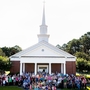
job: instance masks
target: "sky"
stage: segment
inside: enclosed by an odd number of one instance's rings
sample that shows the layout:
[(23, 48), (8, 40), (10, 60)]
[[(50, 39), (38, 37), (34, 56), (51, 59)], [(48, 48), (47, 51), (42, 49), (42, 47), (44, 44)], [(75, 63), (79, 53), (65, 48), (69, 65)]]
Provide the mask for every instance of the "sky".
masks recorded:
[[(12, 47), (16, 45), (20, 46), (23, 49), (25, 49), (37, 43), (38, 43), (38, 39), (37, 34), (41, 33), (40, 32), (40, 26), (42, 22), (43, 3), (43, 0), (0, 0), (0, 47), (4, 47), (4, 46), (8, 47)], [(58, 44), (61, 46), (65, 43), (67, 43), (71, 40), (74, 39), (78, 39), (83, 35), (88, 32), (90, 32), (90, 0), (45, 0), (45, 10), (46, 24), (48, 27), (48, 34), (50, 34), (49, 41), (49, 43), (55, 46)]]

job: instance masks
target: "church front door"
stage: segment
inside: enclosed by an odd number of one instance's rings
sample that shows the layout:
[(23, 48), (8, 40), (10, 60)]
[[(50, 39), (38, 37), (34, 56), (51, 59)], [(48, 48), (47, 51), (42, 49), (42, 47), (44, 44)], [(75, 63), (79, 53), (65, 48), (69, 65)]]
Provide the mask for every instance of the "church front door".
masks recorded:
[(47, 72), (48, 74), (48, 65), (38, 65), (38, 72)]

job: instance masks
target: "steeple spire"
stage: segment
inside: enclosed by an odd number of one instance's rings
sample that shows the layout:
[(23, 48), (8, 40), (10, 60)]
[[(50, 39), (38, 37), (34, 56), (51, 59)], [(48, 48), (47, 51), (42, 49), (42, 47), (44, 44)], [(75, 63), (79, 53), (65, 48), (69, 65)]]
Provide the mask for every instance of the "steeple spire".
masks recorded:
[(40, 34), (38, 36), (38, 41), (41, 42), (39, 41), (44, 41), (48, 42), (49, 35), (47, 33), (47, 26), (45, 20), (45, 0), (43, 3), (43, 10), (42, 23), (40, 26)]
[(43, 14), (42, 21), (42, 25), (45, 25), (45, 0), (43, 3)]

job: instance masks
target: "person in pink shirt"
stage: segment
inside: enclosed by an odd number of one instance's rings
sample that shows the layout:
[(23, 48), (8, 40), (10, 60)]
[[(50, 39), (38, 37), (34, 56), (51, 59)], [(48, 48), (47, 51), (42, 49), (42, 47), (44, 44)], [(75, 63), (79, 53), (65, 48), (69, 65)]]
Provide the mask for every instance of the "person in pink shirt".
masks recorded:
[(82, 84), (84, 89), (85, 88), (86, 90), (86, 85), (87, 81), (85, 77), (82, 79)]

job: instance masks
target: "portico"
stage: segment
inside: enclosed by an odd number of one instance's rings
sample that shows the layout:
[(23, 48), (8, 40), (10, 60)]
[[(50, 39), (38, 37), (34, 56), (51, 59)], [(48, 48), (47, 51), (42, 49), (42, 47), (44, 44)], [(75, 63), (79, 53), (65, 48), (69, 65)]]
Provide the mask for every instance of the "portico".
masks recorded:
[[(45, 65), (45, 62), (43, 66), (43, 64), (34, 63), (34, 72), (36, 75), (38, 71), (39, 73), (39, 71), (42, 72), (43, 70), (44, 69), (46, 73), (52, 74), (50, 73), (54, 73), (56, 72), (52, 72), (52, 63), (49, 63)], [(60, 65), (60, 73), (62, 73), (66, 74), (66, 70), (65, 72), (66, 68), (66, 65), (63, 63), (59, 63)], [(21, 62), (20, 65), (20, 74), (21, 76), (23, 72), (27, 72), (25, 70), (25, 63)]]

